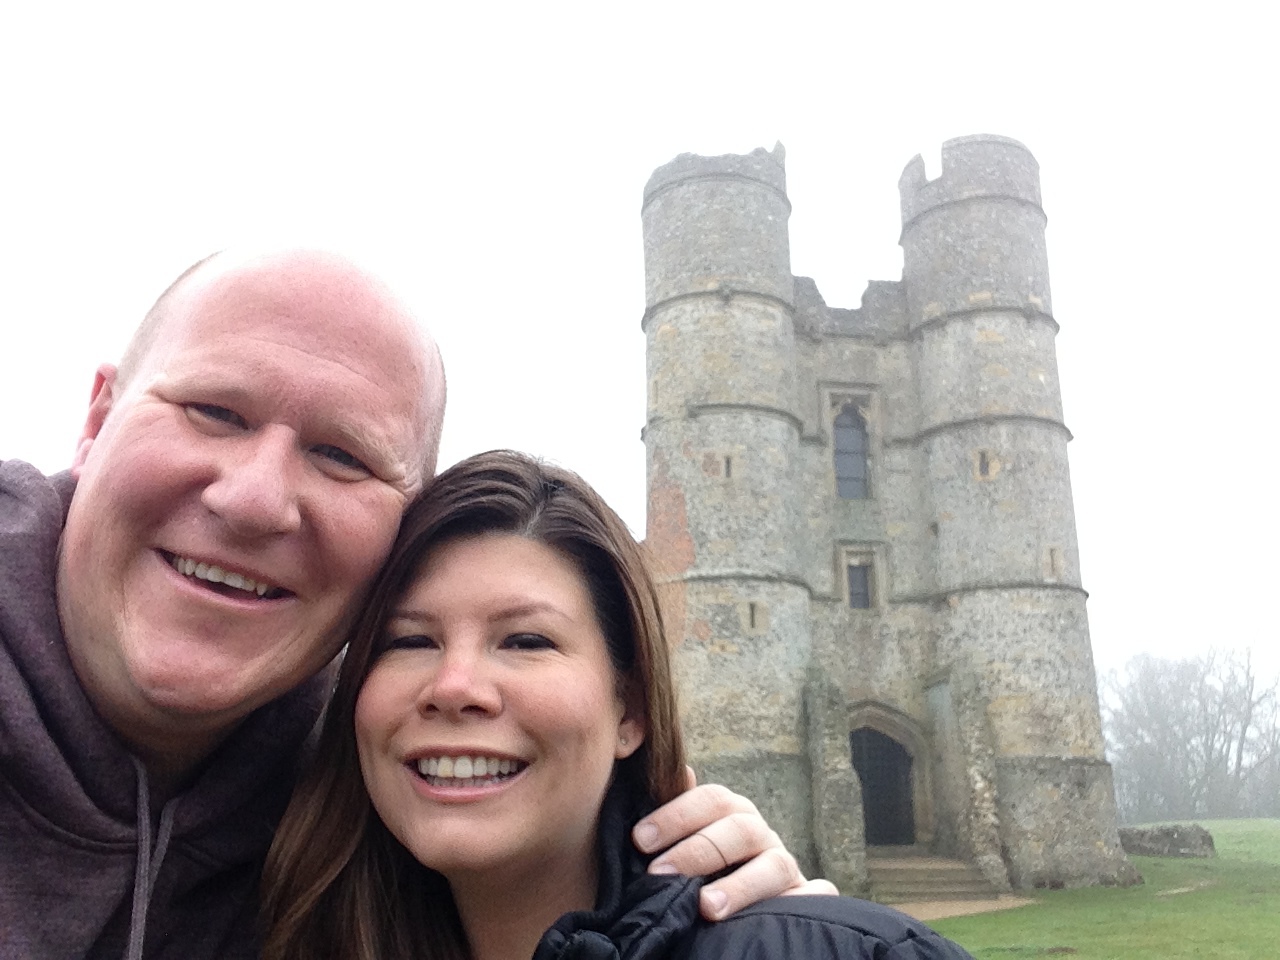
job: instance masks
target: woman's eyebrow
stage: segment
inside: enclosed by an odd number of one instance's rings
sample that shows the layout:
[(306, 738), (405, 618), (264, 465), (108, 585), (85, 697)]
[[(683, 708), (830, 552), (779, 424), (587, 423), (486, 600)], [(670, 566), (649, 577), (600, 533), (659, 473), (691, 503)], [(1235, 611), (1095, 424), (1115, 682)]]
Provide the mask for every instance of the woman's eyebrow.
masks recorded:
[(401, 621), (405, 621), (420, 624), (426, 624), (434, 621), (434, 617), (430, 612), (413, 609), (404, 609), (398, 608), (393, 610), (388, 618), (388, 622)]
[(524, 616), (541, 613), (547, 613), (563, 619), (570, 619), (569, 615), (558, 606), (546, 601), (533, 601), (523, 600), (497, 609), (493, 618), (500, 620), (514, 619)]
[[(505, 603), (500, 602), (492, 605), (485, 612), (486, 619), (493, 621), (503, 621), (540, 613), (550, 614), (562, 619), (573, 619), (567, 612), (551, 602), (538, 600), (528, 600), (523, 598)], [(439, 619), (435, 613), (429, 609), (409, 608), (397, 608), (390, 614), (389, 621), (402, 621), (423, 625), (435, 623)]]

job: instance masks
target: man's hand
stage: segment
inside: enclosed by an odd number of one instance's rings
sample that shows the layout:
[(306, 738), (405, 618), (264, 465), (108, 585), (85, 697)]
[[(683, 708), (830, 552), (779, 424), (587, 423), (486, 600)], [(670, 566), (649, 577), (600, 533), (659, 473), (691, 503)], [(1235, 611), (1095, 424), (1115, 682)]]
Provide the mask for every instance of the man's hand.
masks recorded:
[(774, 896), (795, 894), (838, 895), (836, 887), (827, 880), (805, 880), (795, 859), (764, 820), (752, 802), (718, 785), (696, 786), (694, 773), (688, 770), (689, 790), (640, 821), (633, 830), (633, 840), (640, 851), (648, 853), (670, 847), (653, 861), (648, 872), (660, 874), (708, 875), (734, 864), (740, 864), (735, 871), (701, 889), (700, 911), (707, 920), (718, 920), (745, 907)]

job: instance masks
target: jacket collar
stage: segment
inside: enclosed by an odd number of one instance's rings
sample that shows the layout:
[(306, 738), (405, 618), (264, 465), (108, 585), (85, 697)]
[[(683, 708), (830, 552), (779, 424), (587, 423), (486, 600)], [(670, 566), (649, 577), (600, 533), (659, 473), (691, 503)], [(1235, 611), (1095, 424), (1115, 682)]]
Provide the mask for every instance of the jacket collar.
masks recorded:
[(599, 862), (599, 889), (595, 909), (565, 914), (543, 935), (532, 960), (654, 960), (667, 955), (671, 943), (699, 923), (699, 893), (705, 878), (648, 875), (645, 871), (651, 858), (638, 853), (631, 841), (631, 828), (653, 805), (641, 789), (620, 776), (611, 786), (602, 809), (598, 836)]

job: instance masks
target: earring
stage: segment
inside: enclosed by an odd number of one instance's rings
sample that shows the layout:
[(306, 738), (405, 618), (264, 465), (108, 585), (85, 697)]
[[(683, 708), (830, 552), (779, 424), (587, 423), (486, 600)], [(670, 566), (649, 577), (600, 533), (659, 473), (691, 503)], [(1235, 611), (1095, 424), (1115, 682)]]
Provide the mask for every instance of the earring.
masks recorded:
[(628, 745), (628, 738), (624, 735), (619, 738), (620, 745), (624, 747)]

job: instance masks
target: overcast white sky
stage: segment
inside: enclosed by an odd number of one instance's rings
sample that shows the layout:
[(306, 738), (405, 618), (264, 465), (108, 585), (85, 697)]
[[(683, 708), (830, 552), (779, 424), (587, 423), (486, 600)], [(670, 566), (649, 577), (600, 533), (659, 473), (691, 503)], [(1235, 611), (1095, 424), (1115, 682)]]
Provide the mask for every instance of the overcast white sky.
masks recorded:
[(303, 241), (339, 248), (364, 260), (401, 291), (441, 341), (451, 378), (444, 460), (506, 445), (548, 456), (582, 472), (644, 533), (641, 191), (651, 170), (681, 152), (743, 152), (781, 140), (787, 149), (793, 273), (812, 276), (832, 306), (857, 306), (867, 280), (900, 277), (897, 176), (916, 152), (936, 177), (942, 140), (976, 132), (1000, 133), (1026, 142), (1041, 164), (1061, 371), (1084, 577), (1097, 662), (1104, 670), (1143, 650), (1169, 656), (1250, 644), (1271, 670), (1280, 669), (1273, 601), (1278, 562), (1272, 424), (1278, 370), (1277, 33), (1258, 3), (773, 3), (515, 4), (118, 3), (5, 4), (0, 23), (0, 452), (55, 471), (69, 462), (97, 363), (114, 359), (155, 295), (194, 259), (230, 244)]

